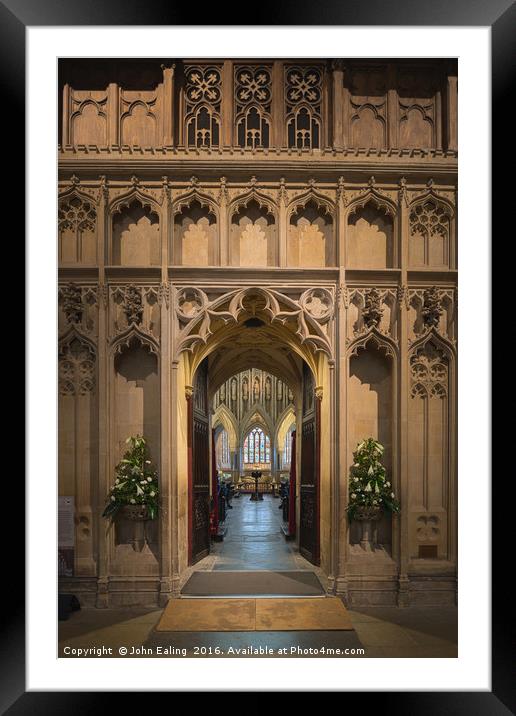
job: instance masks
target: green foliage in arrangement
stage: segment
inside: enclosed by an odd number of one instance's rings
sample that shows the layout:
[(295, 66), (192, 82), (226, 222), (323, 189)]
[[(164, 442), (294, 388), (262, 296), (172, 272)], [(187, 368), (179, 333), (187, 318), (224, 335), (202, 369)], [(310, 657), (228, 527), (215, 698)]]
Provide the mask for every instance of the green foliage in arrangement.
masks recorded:
[(385, 509), (396, 514), (400, 511), (400, 505), (394, 494), (391, 484), (386, 478), (386, 471), (381, 462), (384, 451), (383, 445), (371, 437), (359, 443), (353, 455), (354, 463), (350, 471), (348, 515), (352, 521), (359, 509), (381, 510)]
[(129, 505), (146, 505), (150, 519), (155, 519), (158, 511), (158, 476), (147, 456), (147, 445), (144, 436), (137, 435), (127, 439), (126, 443), (130, 446), (115, 469), (115, 481), (110, 490), (106, 507), (102, 516), (113, 518), (122, 506)]

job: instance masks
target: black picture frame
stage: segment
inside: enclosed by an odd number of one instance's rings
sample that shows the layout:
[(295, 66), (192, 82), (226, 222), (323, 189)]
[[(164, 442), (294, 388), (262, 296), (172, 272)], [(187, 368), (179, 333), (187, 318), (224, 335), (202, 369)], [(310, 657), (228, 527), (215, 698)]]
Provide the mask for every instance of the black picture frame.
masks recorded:
[[(484, 26), (490, 26), (492, 37), (492, 136), (493, 140), (492, 171), (500, 180), (492, 194), (492, 217), (503, 216), (503, 208), (513, 204), (509, 198), (512, 182), (502, 181), (502, 170), (510, 161), (510, 141), (514, 132), (507, 97), (514, 93), (514, 46), (516, 10), (511, 0), (491, 0), (487, 2), (473, 2), (466, 0), (399, 0), (395, 3), (387, 3), (383, 0), (313, 3), (304, 6), (293, 0), (285, 0), (281, 4), (263, 0), (249, 15), (249, 25), (287, 25)], [(0, 5), (0, 71), (10, 117), (14, 118), (4, 131), (4, 142), (17, 148), (16, 161), (9, 165), (9, 183), (16, 188), (9, 200), (11, 208), (18, 208), (16, 242), (24, 264), (21, 220), (25, 214), (21, 189), (25, 182), (22, 149), (25, 145), (24, 123), (20, 120), (25, 113), (25, 31), (27, 26), (105, 25), (191, 25), (188, 8), (168, 0), (130, 0), (80, 3), (75, 0), (3, 0)], [(492, 692), (368, 692), (368, 705), (401, 714), (433, 715), (437, 713), (506, 715), (514, 705), (513, 646), (508, 628), (515, 598), (505, 579), (505, 587), (492, 585)], [(24, 714), (87, 714), (97, 709), (99, 696), (94, 692), (25, 692), (25, 654), (24, 573), (19, 542), (16, 549), (7, 550), (3, 558), (11, 589), (11, 600), (1, 613), (3, 625), (0, 647), (0, 710), (12, 716)], [(503, 491), (492, 490), (492, 567), (494, 576), (510, 578), (509, 538), (510, 518)], [(204, 26), (221, 24), (220, 8), (215, 4), (201, 12)], [(497, 266), (497, 287), (507, 283), (509, 266)], [(346, 709), (353, 708), (348, 699), (364, 698), (364, 693), (346, 693)], [(131, 694), (134, 704), (139, 703), (139, 694)], [(488, 293), (482, 288), (483, 300), (489, 300)], [(514, 478), (506, 473), (498, 481)], [(474, 595), (462, 595), (461, 599), (474, 599)], [(243, 24), (243, 14), (238, 13), (239, 24)], [(494, 286), (493, 301), (498, 297)], [(493, 362), (493, 376), (498, 372)]]

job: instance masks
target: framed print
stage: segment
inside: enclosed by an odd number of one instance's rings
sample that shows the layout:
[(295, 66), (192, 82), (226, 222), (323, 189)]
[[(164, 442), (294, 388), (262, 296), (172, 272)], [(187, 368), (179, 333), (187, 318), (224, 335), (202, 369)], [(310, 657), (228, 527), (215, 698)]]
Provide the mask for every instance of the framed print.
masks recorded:
[[(8, 649), (13, 672), (3, 696), (8, 714), (48, 710), (65, 696), (85, 710), (94, 702), (90, 691), (377, 691), (410, 714), (449, 705), (457, 714), (478, 706), (500, 713), (511, 704), (503, 593), (491, 592), (491, 533), (489, 349), (490, 89), (504, 101), (510, 79), (505, 69), (513, 10), (501, 6), (473, 19), (468, 9), (415, 6), (379, 7), (370, 27), (336, 9), (329, 25), (317, 26), (308, 12), (298, 26), (183, 26), (177, 9), (108, 9), (102, 18), (70, 4), (58, 18), (53, 9), (3, 3), (5, 71), (16, 109), (23, 112), (20, 88), (26, 85), (27, 157), (28, 413), (26, 651), (23, 647), (23, 613), (11, 620)], [(493, 114), (502, 137), (506, 112)], [(168, 24), (153, 25), (155, 11)]]

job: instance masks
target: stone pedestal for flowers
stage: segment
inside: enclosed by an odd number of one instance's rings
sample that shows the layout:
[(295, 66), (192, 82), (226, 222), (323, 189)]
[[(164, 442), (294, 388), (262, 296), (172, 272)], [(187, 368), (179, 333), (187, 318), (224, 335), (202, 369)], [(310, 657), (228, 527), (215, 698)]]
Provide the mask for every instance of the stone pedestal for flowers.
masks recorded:
[(361, 536), (360, 545), (365, 551), (370, 552), (374, 550), (373, 533), (373, 525), (381, 519), (383, 512), (380, 506), (374, 507), (368, 507), (363, 506), (358, 507), (353, 518), (361, 523)]
[(147, 543), (146, 528), (147, 521), (156, 519), (158, 511), (158, 498), (159, 492), (157, 471), (152, 468), (151, 460), (148, 459), (146, 441), (143, 436), (137, 435), (128, 438), (126, 442), (129, 446), (122, 459), (115, 468), (115, 479), (108, 495), (108, 500), (103, 512), (104, 517), (118, 520), (120, 528), (124, 531), (123, 524), (130, 525), (132, 534), (127, 534), (128, 540), (136, 551), (142, 551)]
[(146, 528), (146, 522), (151, 519), (146, 505), (136, 505), (124, 505), (120, 507), (117, 514), (117, 518), (125, 519), (133, 524), (132, 541), (132, 546), (135, 551), (141, 552), (147, 543)]

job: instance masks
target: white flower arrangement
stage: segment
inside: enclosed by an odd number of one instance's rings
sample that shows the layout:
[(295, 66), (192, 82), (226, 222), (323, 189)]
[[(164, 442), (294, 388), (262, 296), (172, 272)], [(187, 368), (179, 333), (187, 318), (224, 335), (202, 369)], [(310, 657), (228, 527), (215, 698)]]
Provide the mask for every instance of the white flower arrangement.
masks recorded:
[(144, 437), (138, 435), (127, 439), (126, 443), (130, 444), (130, 447), (116, 467), (116, 478), (108, 496), (108, 501), (103, 513), (104, 517), (114, 517), (120, 508), (126, 505), (140, 505), (145, 506), (151, 519), (156, 517), (158, 510), (159, 489), (157, 472), (151, 468), (152, 463), (147, 457), (147, 447)]

